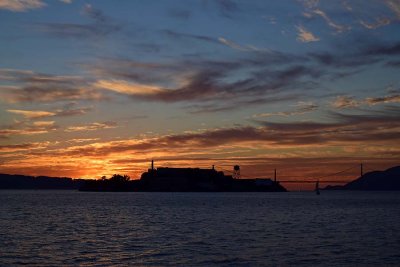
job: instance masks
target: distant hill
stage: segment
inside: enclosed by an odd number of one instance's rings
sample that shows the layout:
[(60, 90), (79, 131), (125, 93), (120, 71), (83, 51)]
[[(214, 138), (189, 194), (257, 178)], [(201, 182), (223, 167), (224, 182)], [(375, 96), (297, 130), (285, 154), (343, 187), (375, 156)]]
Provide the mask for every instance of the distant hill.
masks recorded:
[(56, 177), (38, 176), (36, 177), (32, 176), (18, 175), (0, 174), (0, 189), (49, 189), (72, 190), (80, 189), (79, 188), (82, 184), (84, 180), (80, 179), (75, 179), (63, 177), (62, 178)]
[(396, 190), (400, 190), (400, 166), (396, 166), (388, 169), (384, 171), (377, 171), (369, 172), (360, 177), (355, 180), (350, 182), (343, 186), (329, 186), (324, 189), (331, 190), (371, 190), (369, 191), (376, 190), (383, 191)]

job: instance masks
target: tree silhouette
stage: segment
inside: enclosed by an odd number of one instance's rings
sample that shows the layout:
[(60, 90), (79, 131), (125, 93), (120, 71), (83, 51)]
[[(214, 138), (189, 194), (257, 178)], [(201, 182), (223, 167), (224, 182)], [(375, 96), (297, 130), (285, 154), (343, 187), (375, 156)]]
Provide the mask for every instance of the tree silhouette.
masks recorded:
[(127, 175), (114, 174), (110, 179), (110, 181), (118, 183), (124, 183), (129, 181), (130, 179), (131, 178)]

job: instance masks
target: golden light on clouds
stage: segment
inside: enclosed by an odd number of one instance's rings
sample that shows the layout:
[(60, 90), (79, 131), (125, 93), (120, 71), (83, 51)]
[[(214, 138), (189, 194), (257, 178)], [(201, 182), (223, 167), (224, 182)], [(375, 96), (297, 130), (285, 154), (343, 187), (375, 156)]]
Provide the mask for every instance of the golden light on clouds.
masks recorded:
[(123, 80), (100, 80), (94, 83), (94, 87), (104, 89), (110, 90), (118, 93), (132, 95), (150, 95), (159, 93), (165, 91), (165, 89), (162, 89), (156, 86), (145, 85), (141, 84), (128, 82)]
[(151, 159), (156, 160), (158, 166), (208, 168), (213, 165), (230, 170), (233, 165), (240, 164), (244, 174), (250, 177), (268, 176), (275, 167), (288, 179), (303, 179), (333, 172), (362, 161), (376, 169), (399, 165), (400, 121), (400, 82), (398, 71), (400, 65), (399, 0), (364, 0), (361, 8), (359, 1), (322, 1), (314, 0), (280, 1), (209, 1), (206, 6), (200, 1), (193, 1), (183, 9), (176, 1), (167, 1), (165, 8), (156, 8), (147, 1), (124, 1), (124, 8), (135, 10), (135, 17), (121, 11), (108, 1), (93, 1), (89, 4), (78, 0), (33, 0), (9, 1), (0, 1), (1, 22), (2, 65), (0, 69), (0, 172), (30, 174), (95, 178), (116, 173), (127, 174), (137, 179), (147, 168)]
[(301, 42), (306, 42), (304, 43), (312, 42), (316, 42), (321, 40), (312, 33), (313, 32), (308, 31), (305, 27), (301, 26), (297, 26), (298, 34), (297, 40)]
[(46, 117), (53, 116), (57, 113), (45, 111), (35, 111), (23, 110), (19, 110), (9, 109), (8, 112), (16, 114), (21, 115), (27, 118), (32, 119)]

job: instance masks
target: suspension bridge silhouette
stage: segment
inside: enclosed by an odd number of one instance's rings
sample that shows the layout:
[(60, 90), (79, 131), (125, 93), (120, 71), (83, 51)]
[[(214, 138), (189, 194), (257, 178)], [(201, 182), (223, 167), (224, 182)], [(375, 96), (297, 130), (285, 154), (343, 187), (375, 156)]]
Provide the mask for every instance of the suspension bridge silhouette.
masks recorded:
[[(339, 184), (343, 184), (348, 183), (354, 180), (332, 179), (332, 177), (340, 175), (353, 170), (354, 169), (359, 169), (359, 171), (358, 175), (363, 176), (364, 172), (364, 166), (361, 162), (361, 164), (355, 164), (350, 167), (347, 168), (336, 172), (330, 173), (320, 176), (314, 177), (309, 179), (305, 179), (303, 178), (304, 176), (301, 177), (304, 179), (277, 179), (276, 174), (276, 168), (274, 174), (274, 179), (279, 182), (282, 183), (305, 184), (309, 183), (310, 184), (314, 184), (318, 182), (320, 183), (327, 184), (332, 183)], [(234, 171), (226, 169), (220, 166), (216, 166), (220, 169), (226, 172), (231, 173), (237, 176), (237, 172), (235, 169)], [(243, 177), (246, 178), (252, 178), (248, 176), (247, 175), (239, 174), (239, 178)], [(375, 170), (369, 169), (366, 171), (373, 171)], [(357, 175), (355, 172), (354, 174), (355, 178)], [(294, 176), (290, 176), (291, 178), (295, 178)]]

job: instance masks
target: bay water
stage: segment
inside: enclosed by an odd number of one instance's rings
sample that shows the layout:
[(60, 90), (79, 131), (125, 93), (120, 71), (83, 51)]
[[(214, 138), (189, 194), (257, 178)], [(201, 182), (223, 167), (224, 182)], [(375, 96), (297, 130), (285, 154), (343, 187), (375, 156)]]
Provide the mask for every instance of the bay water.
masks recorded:
[(312, 192), (267, 193), (161, 193), (139, 192), (116, 193), (67, 191), (2, 190), (0, 194), (0, 266), (232, 266), (400, 266), (400, 192), (323, 191), (320, 196)]

